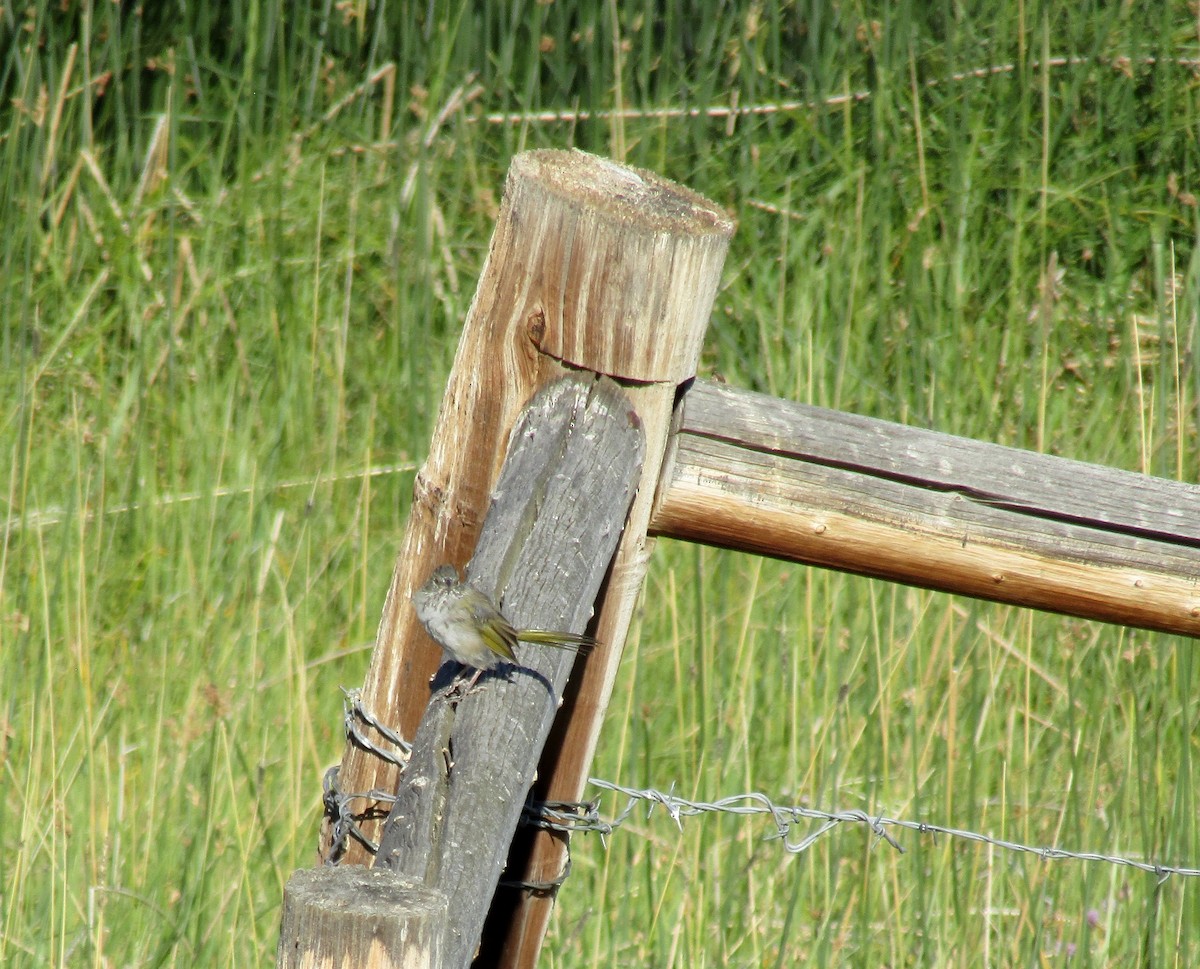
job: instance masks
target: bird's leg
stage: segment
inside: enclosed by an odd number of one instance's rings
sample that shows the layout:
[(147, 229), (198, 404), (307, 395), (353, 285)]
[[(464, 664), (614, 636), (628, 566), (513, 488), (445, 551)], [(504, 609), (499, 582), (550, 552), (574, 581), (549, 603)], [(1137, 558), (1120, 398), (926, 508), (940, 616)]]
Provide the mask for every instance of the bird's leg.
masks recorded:
[(460, 669), (454, 678), (446, 694), (448, 700), (456, 702), (464, 698), (472, 691), (482, 671), (481, 669), (474, 669), (472, 676), (468, 677), (466, 671), (472, 668), (460, 663)]
[(452, 699), (460, 700), (483, 689), (478, 684), (480, 679), (487, 673), (498, 667), (474, 668), (471, 677), (466, 677), (465, 670), (472, 668), (463, 664), (463, 669), (458, 675), (448, 696)]

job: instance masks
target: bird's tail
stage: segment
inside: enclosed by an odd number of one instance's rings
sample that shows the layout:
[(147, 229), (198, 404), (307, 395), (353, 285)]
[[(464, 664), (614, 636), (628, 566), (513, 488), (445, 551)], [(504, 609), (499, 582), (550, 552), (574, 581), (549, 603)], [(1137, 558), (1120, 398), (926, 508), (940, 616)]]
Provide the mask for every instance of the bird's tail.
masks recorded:
[(569, 649), (577, 652), (586, 653), (598, 645), (598, 641), (593, 637), (561, 631), (557, 631), (534, 629), (527, 629), (518, 631), (517, 636), (519, 641), (553, 646), (559, 648)]

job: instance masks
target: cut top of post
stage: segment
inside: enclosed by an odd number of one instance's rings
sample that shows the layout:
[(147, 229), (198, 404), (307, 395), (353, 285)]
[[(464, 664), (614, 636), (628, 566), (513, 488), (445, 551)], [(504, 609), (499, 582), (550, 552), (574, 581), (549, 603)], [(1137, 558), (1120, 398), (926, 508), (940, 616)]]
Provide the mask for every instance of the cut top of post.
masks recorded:
[[(734, 221), (712, 201), (652, 172), (626, 167), (580, 151), (543, 150), (524, 153), (513, 159), (506, 187), (508, 208), (520, 221), (524, 252), (504, 245), (504, 225), (499, 225), (492, 252), (503, 251), (529, 300), (524, 316), (528, 333), (540, 351), (569, 364), (627, 380), (679, 383), (694, 376)], [(670, 267), (673, 284), (649, 276), (647, 267)]]
[(567, 151), (545, 149), (526, 152), (514, 157), (512, 172), (539, 179), (546, 190), (609, 214), (627, 224), (654, 232), (671, 232), (694, 236), (708, 233), (727, 238), (733, 229), (732, 219), (709, 199), (654, 172), (623, 165), (579, 150)]

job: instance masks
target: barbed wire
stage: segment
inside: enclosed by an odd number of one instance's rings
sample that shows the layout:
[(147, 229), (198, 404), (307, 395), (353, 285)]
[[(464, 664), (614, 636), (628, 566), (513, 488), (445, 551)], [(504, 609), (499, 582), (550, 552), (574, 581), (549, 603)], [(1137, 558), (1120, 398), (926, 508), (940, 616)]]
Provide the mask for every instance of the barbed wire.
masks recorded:
[[(747, 117), (794, 113), (823, 108), (836, 108), (869, 100), (875, 94), (871, 88), (825, 96), (818, 100), (790, 100), (763, 103), (696, 106), (670, 105), (655, 107), (633, 107), (595, 110), (567, 108), (520, 112), (495, 111), (480, 115), (463, 115), (468, 123), (484, 122), (493, 126), (534, 124), (575, 123), (594, 120), (600, 121), (667, 120), (705, 118), (716, 120), (731, 120)], [(1120, 54), (1111, 56), (1089, 55), (1063, 55), (1028, 61), (1028, 67), (1034, 71), (1092, 65), (1105, 66), (1131, 79), (1134, 67), (1152, 67), (1163, 63), (1196, 71), (1200, 70), (1200, 59), (1187, 57), (1161, 58), (1152, 55), (1134, 56)], [(1016, 73), (1021, 67), (1014, 62), (970, 68), (944, 76), (924, 79), (923, 86), (929, 88)]]
[[(381, 806), (396, 801), (394, 792), (377, 789), (355, 792), (342, 790), (339, 781), (340, 765), (333, 765), (326, 771), (323, 780), (322, 802), (326, 819), (330, 825), (330, 841), (325, 864), (336, 864), (353, 839), (374, 856), (379, 846), (362, 831), (359, 821), (380, 819), (388, 814)], [(344, 734), (348, 742), (390, 764), (404, 768), (412, 752), (412, 745), (363, 706), (361, 689), (343, 687), (343, 722)], [(382, 748), (366, 735), (359, 725), (369, 726), (397, 749), (392, 751)], [(357, 812), (350, 806), (357, 801), (365, 801), (365, 807)]]
[[(639, 804), (648, 803), (647, 818), (660, 806), (682, 832), (682, 819), (717, 812), (743, 817), (768, 816), (776, 828), (771, 838), (780, 840), (788, 853), (801, 854), (841, 824), (861, 824), (900, 853), (906, 852), (892, 831), (898, 830), (989, 845), (1009, 852), (1033, 855), (1043, 860), (1070, 860), (1122, 866), (1158, 876), (1161, 884), (1173, 875), (1189, 878), (1200, 877), (1200, 868), (1179, 866), (1098, 852), (1075, 851), (1053, 845), (1032, 845), (979, 832), (935, 823), (872, 814), (859, 809), (827, 811), (800, 805), (780, 805), (760, 791), (737, 794), (709, 802), (690, 799), (653, 788), (636, 788), (593, 777), (587, 781), (594, 788), (624, 796), (627, 803), (610, 821), (600, 817), (598, 800), (541, 802), (529, 799), (522, 810), (521, 825), (565, 833), (596, 832), (603, 841), (628, 821)], [(357, 841), (373, 854), (377, 847), (360, 829), (357, 822), (379, 814), (380, 804), (394, 801), (394, 795), (386, 791), (346, 792), (339, 789), (336, 765), (325, 774), (323, 796), (326, 816), (333, 828), (332, 848), (327, 859), (333, 864), (351, 839)], [(343, 688), (345, 699), (343, 722), (346, 739), (367, 751), (403, 768), (412, 746), (363, 707), (361, 690)], [(399, 750), (393, 752), (382, 749), (364, 736), (359, 724), (371, 726)], [(794, 832), (801, 821), (819, 821), (816, 829), (798, 838)], [(366, 812), (354, 813), (349, 805), (356, 800), (368, 801)], [(548, 890), (558, 886), (566, 876), (566, 871), (552, 885), (540, 886)]]
[[(101, 516), (117, 516), (145, 509), (158, 510), (212, 499), (248, 496), (254, 494), (288, 491), (303, 488), (315, 489), (322, 485), (414, 472), (417, 468), (416, 462), (405, 462), (284, 480), (256, 485), (223, 485), (203, 491), (164, 494), (144, 502), (138, 501), (117, 504), (98, 510), (88, 508), (83, 514), (84, 519), (90, 522)], [(39, 529), (61, 524), (67, 519), (68, 509), (59, 505), (51, 505), (45, 508), (10, 515), (1, 527), (14, 533), (24, 528)]]
[[(843, 823), (865, 824), (877, 836), (902, 853), (904, 849), (887, 829), (901, 829), (924, 835), (941, 836), (994, 846), (1010, 852), (1032, 854), (1044, 860), (1071, 860), (1103, 863), (1131, 868), (1158, 876), (1161, 883), (1171, 876), (1200, 877), (1200, 868), (1184, 867), (1095, 852), (1074, 851), (1056, 846), (1036, 846), (973, 831), (937, 824), (869, 814), (861, 810), (825, 811), (797, 805), (778, 805), (763, 793), (753, 792), (729, 796), (714, 802), (696, 801), (658, 790), (633, 788), (596, 778), (588, 778), (593, 787), (623, 795), (629, 800), (613, 821), (603, 822), (595, 812), (582, 813), (577, 824), (567, 824), (575, 830), (596, 831), (606, 836), (625, 823), (639, 803), (649, 803), (647, 817), (660, 805), (682, 831), (682, 818), (710, 813), (724, 813), (742, 816), (765, 815), (771, 817), (776, 827), (776, 835), (789, 853), (802, 853), (824, 835)], [(799, 840), (793, 840), (792, 830), (802, 819), (822, 822), (817, 829)]]
[[(412, 744), (382, 722), (362, 705), (362, 689), (341, 687), (344, 697), (343, 708), (343, 723), (346, 739), (353, 744), (393, 765), (403, 768), (407, 763), (412, 751)], [(371, 727), (399, 750), (395, 752), (386, 750), (373, 743), (359, 728), (360, 723)]]

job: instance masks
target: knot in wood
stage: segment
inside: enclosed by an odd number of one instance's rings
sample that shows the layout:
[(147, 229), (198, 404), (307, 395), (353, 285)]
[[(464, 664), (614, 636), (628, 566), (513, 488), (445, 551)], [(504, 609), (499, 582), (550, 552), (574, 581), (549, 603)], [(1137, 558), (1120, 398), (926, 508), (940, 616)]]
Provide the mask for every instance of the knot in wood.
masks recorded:
[(546, 329), (546, 322), (544, 310), (539, 307), (531, 312), (526, 319), (526, 330), (531, 341), (540, 348), (544, 338)]

